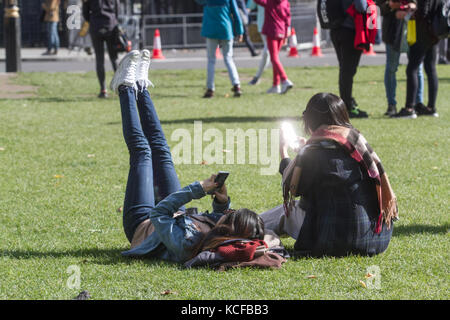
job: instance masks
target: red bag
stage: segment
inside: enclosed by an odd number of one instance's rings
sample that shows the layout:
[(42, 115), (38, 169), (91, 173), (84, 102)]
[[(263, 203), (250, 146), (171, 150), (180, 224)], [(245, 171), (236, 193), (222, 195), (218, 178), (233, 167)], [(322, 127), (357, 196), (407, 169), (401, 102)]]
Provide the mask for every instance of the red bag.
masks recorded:
[(216, 248), (215, 251), (228, 261), (231, 262), (240, 262), (249, 261), (253, 260), (257, 247), (263, 246), (268, 247), (265, 241), (261, 240), (252, 240), (250, 241), (238, 241), (222, 245)]
[(347, 10), (347, 12), (354, 20), (356, 34), (355, 35), (354, 48), (361, 50), (369, 50), (372, 43), (372, 46), (375, 42), (376, 35), (378, 30), (377, 21), (377, 9), (376, 5), (373, 0), (367, 0), (367, 9), (365, 13), (359, 13), (356, 9), (353, 3)]

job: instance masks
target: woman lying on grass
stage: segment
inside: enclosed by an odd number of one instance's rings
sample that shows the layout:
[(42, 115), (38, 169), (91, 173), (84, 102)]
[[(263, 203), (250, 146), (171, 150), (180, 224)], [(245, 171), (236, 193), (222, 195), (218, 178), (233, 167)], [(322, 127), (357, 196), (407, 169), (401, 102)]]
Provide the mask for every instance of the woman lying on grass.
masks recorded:
[[(140, 53), (134, 49), (123, 58), (111, 83), (111, 89), (119, 94), (124, 138), (130, 154), (130, 166), (123, 210), (123, 224), (126, 236), (131, 244), (131, 250), (122, 253), (126, 256), (143, 257), (151, 257), (183, 263), (188, 261), (187, 266), (207, 265), (220, 266), (231, 264), (280, 267), (285, 260), (278, 254), (270, 252), (268, 248), (280, 245), (279, 239), (275, 236), (265, 235), (263, 222), (257, 214), (247, 209), (242, 209), (235, 211), (229, 210), (230, 202), (225, 185), (218, 190), (213, 176), (200, 182), (195, 182), (181, 189), (179, 181), (172, 161), (171, 154), (153, 103), (146, 87), (151, 84), (148, 78), (148, 70), (150, 62), (150, 54), (148, 50), (144, 50)], [(187, 214), (183, 206), (194, 199), (202, 198), (209, 192), (213, 193), (214, 199), (212, 205), (214, 211), (210, 214)]]
[[(281, 160), (280, 172), (283, 176), (283, 185), (284, 205), (262, 214), (266, 229), (273, 229), (277, 234), (287, 233), (296, 238), (295, 249), (297, 254), (305, 256), (342, 256), (350, 254), (371, 255), (378, 254), (386, 250), (391, 238), (393, 227), (392, 221), (398, 219), (398, 213), (396, 199), (380, 160), (360, 132), (351, 125), (345, 104), (338, 96), (328, 93), (318, 93), (311, 98), (303, 114), (303, 120), (306, 133), (311, 135), (310, 139), (299, 138), (301, 147), (294, 160), (289, 159), (287, 141), (282, 137), (280, 147)], [(295, 196), (301, 196), (301, 201), (294, 201)]]

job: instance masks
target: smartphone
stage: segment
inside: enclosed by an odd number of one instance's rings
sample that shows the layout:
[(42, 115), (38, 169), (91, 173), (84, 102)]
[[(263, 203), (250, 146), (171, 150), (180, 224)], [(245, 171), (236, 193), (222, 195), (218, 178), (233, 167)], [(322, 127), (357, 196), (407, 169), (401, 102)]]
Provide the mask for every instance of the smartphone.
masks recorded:
[(223, 185), (229, 174), (229, 172), (223, 171), (219, 171), (215, 178), (214, 182), (218, 183), (218, 187), (212, 191), (208, 192), (208, 194), (214, 194), (214, 192), (220, 190)]

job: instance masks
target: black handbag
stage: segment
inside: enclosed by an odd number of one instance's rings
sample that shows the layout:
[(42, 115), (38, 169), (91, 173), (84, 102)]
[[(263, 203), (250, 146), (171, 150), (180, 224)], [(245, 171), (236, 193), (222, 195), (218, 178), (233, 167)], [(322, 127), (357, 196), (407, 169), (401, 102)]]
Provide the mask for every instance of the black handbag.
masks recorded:
[(116, 50), (116, 52), (130, 52), (132, 48), (132, 44), (130, 40), (127, 37), (124, 31), (120, 25), (118, 23), (113, 30), (114, 46)]
[(42, 9), (40, 17), (40, 21), (41, 23), (44, 22), (45, 18), (46, 12), (47, 11), (43, 10)]
[(441, 0), (438, 6), (437, 10), (432, 17), (431, 22), (431, 31), (433, 36), (439, 39), (444, 39), (449, 37), (450, 29), (450, 0)]

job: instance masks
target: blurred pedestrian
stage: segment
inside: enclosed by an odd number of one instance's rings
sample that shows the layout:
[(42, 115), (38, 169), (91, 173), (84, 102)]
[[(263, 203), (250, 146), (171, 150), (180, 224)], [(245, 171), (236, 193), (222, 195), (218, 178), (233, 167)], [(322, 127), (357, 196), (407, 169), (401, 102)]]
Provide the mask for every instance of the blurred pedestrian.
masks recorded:
[(293, 83), (288, 78), (279, 57), (279, 53), (290, 32), (291, 17), (289, 1), (287, 0), (253, 0), (258, 4), (264, 7), (265, 11), (264, 23), (262, 33), (267, 36), (267, 42), (273, 69), (273, 86), (266, 92), (268, 93), (283, 94), (293, 87)]
[(270, 56), (267, 45), (267, 38), (263, 33), (262, 35), (262, 30), (264, 22), (264, 7), (255, 3), (254, 0), (248, 0), (247, 7), (251, 10), (257, 9), (257, 29), (260, 34), (264, 47), (261, 54), (261, 58), (257, 72), (248, 85), (255, 85), (259, 83), (261, 77), (263, 72), (268, 66), (270, 62)]
[(106, 42), (109, 57), (114, 71), (117, 69), (117, 64), (118, 54), (115, 48), (114, 28), (118, 25), (118, 16), (119, 4), (118, 0), (83, 0), (83, 17), (89, 24), (89, 28), (96, 59), (96, 71), (100, 86), (99, 98), (108, 98), (105, 79), (105, 59), (104, 61), (105, 51), (104, 47)]
[[(410, 39), (409, 58), (406, 70), (407, 80), (406, 100), (405, 107), (391, 117), (398, 118), (409, 118), (414, 119), (418, 116), (438, 116), (436, 109), (436, 102), (438, 90), (438, 78), (436, 68), (438, 49), (438, 40), (431, 32), (430, 22), (437, 13), (438, 6), (441, 0), (416, 0), (417, 6), (417, 10), (413, 13), (414, 21), (415, 37)], [(423, 61), (425, 71), (427, 75), (428, 87), (428, 101), (427, 106), (417, 103), (416, 99), (418, 88), (418, 68)], [(407, 15), (404, 11), (401, 15)]]
[(60, 42), (58, 32), (58, 24), (60, 17), (59, 18), (60, 4), (60, 0), (43, 0), (42, 7), (44, 11), (44, 17), (43, 21), (44, 21), (46, 25), (47, 41), (47, 51), (42, 54), (44, 55), (57, 55)]
[(449, 54), (448, 38), (443, 38), (445, 39), (441, 39), (439, 43), (439, 56), (438, 63), (441, 64), (448, 64)]
[(341, 14), (343, 18), (338, 25), (330, 30), (330, 35), (339, 63), (339, 88), (340, 96), (346, 105), (350, 118), (367, 118), (368, 114), (364, 111), (357, 108), (357, 104), (352, 95), (353, 89), (353, 79), (356, 74), (362, 52), (362, 50), (355, 48), (354, 44), (356, 33), (354, 19), (346, 11), (353, 3), (358, 13), (366, 13), (368, 5), (366, 0), (338, 0), (341, 5)]
[[(74, 50), (76, 47), (80, 50), (84, 50), (88, 55), (92, 55), (92, 44), (90, 36), (88, 32), (89, 28), (89, 23), (85, 22), (81, 16), (81, 29), (76, 29), (78, 28), (68, 30), (69, 45), (68, 46), (69, 50)], [(81, 0), (65, 0), (64, 8), (67, 12), (68, 7), (75, 6), (81, 9), (83, 1)]]
[(219, 46), (222, 48), (222, 52), (232, 86), (232, 91), (235, 97), (240, 97), (242, 93), (241, 90), (239, 77), (237, 69), (233, 60), (233, 41), (234, 37), (238, 37), (241, 42), (244, 29), (235, 0), (196, 0), (197, 3), (204, 6), (203, 15), (203, 19), (201, 35), (206, 38), (207, 54), (208, 59), (207, 70), (207, 89), (203, 97), (210, 98), (214, 96), (215, 88), (214, 77), (215, 73), (216, 51)]
[[(408, 46), (406, 40), (406, 30), (407, 20), (396, 18), (397, 10), (404, 10), (412, 12), (410, 6), (415, 7), (415, 5), (403, 4), (401, 9), (400, 8), (400, 2), (396, 2), (391, 0), (377, 0), (377, 3), (380, 7), (383, 18), (382, 27), (382, 39), (385, 43), (386, 49), (386, 60), (384, 80), (385, 89), (388, 105), (385, 115), (390, 116), (397, 113), (396, 89), (397, 85), (396, 74), (400, 61), (400, 56), (402, 52), (408, 52)], [(417, 103), (423, 103), (423, 87), (424, 83), (423, 66), (422, 63), (418, 70), (419, 85), (416, 99)]]
[(243, 35), (243, 39), (246, 45), (250, 52), (252, 57), (258, 56), (259, 54), (256, 50), (252, 41), (251, 40), (250, 35), (248, 30), (249, 18), (249, 12), (244, 0), (236, 0), (242, 23), (243, 23), (244, 32)]

